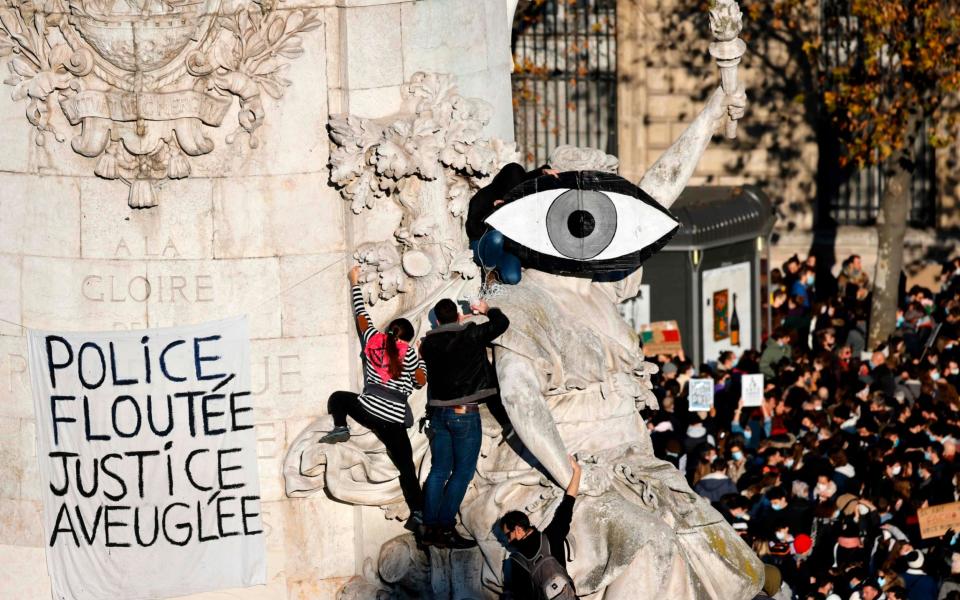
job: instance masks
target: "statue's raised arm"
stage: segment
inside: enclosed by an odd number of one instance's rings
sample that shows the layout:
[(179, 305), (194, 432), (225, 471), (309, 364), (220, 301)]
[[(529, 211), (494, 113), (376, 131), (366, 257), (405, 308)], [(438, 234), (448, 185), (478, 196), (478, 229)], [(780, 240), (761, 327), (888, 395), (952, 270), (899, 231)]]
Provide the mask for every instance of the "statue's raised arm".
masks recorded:
[(666, 208), (670, 207), (683, 190), (696, 168), (713, 135), (726, 127), (727, 123), (736, 121), (743, 117), (747, 102), (746, 95), (742, 87), (733, 94), (726, 94), (722, 87), (718, 87), (709, 98), (704, 108), (686, 130), (659, 158), (644, 175), (639, 183), (639, 187)]
[(710, 96), (705, 107), (695, 120), (647, 172), (638, 186), (668, 209), (683, 190), (694, 171), (713, 134), (722, 128), (727, 138), (736, 139), (737, 122), (743, 117), (747, 102), (745, 93), (738, 76), (738, 66), (746, 50), (746, 44), (738, 37), (742, 29), (742, 14), (736, 0), (712, 0), (709, 12), (710, 26), (714, 40), (709, 47), (710, 54), (715, 58), (721, 75), (721, 86)]

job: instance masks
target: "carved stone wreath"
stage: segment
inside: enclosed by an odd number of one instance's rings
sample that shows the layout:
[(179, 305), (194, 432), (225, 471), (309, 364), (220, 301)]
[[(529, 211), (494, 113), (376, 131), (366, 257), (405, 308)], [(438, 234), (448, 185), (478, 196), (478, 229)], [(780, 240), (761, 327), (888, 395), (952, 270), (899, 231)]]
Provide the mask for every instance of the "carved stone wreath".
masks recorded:
[(478, 187), (504, 164), (518, 159), (515, 143), (484, 136), (483, 131), (491, 116), (491, 107), (482, 101), (459, 95), (452, 76), (418, 72), (402, 88), (403, 106), (397, 114), (383, 119), (370, 119), (349, 115), (333, 115), (330, 119), (331, 157), (331, 179), (356, 214), (376, 208), (383, 202), (396, 202), (404, 213), (391, 241), (362, 244), (354, 255), (363, 268), (363, 289), (368, 303), (389, 299), (420, 286), (424, 291), (434, 289), (438, 281), (457, 276), (472, 278), (479, 272), (467, 244), (464, 226), (469, 200)]
[(314, 10), (279, 11), (271, 0), (0, 0), (0, 57), (9, 57), (10, 76), (3, 82), (14, 87), (13, 98), (27, 102), (26, 118), (36, 128), (35, 143), (43, 146), (49, 134), (62, 144), (67, 137), (50, 121), (58, 107), (72, 128), (71, 148), (79, 154), (98, 159), (93, 172), (103, 178), (120, 180), (129, 185), (128, 204), (138, 209), (157, 205), (155, 184), (162, 179), (182, 179), (191, 174), (190, 158), (213, 152), (215, 143), (205, 135), (205, 128), (220, 126), (235, 97), (239, 99), (238, 129), (226, 137), (229, 144), (244, 136), (251, 149), (258, 145), (256, 130), (266, 119), (261, 94), (280, 99), (290, 82), (283, 77), (286, 61), (304, 54), (299, 34), (315, 29), (322, 23)]

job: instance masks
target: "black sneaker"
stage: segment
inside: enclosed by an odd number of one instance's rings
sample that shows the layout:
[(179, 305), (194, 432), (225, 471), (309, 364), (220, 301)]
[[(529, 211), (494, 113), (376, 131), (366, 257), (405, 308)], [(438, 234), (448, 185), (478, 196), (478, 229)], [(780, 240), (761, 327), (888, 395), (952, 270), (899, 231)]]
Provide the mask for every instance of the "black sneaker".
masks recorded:
[(412, 511), (404, 526), (408, 530), (420, 536), (424, 529), (422, 513), (421, 511)]
[(318, 443), (325, 444), (332, 444), (344, 442), (350, 439), (350, 432), (347, 426), (338, 426), (318, 440)]
[(439, 548), (443, 548), (442, 542), (444, 541), (439, 534), (443, 531), (437, 526), (421, 525), (419, 529), (419, 534), (415, 534), (420, 549), (425, 550), (429, 547), (432, 546)]
[(475, 547), (479, 544), (474, 540), (461, 536), (455, 527), (447, 527), (440, 530), (437, 536), (439, 543), (434, 544), (444, 548), (455, 549), (467, 549)]

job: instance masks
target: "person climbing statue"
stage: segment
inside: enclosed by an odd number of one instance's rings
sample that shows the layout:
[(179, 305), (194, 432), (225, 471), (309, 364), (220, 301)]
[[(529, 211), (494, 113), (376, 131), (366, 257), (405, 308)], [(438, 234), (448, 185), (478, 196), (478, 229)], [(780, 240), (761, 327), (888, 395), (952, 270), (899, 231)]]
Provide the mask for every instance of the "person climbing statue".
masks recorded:
[(562, 499), (550, 523), (541, 531), (531, 525), (527, 514), (520, 511), (512, 511), (503, 515), (500, 520), (501, 531), (508, 541), (509, 555), (506, 582), (508, 598), (534, 598), (544, 600), (572, 600), (576, 598), (575, 584), (566, 569), (566, 538), (570, 529), (575, 501), (578, 494), (582, 470), (579, 464), (573, 456), (568, 456), (573, 472)]
[(478, 264), (489, 272), (497, 274), (503, 283), (514, 285), (521, 280), (521, 266), (519, 258), (508, 252), (504, 248), (505, 239), (502, 233), (486, 224), (485, 220), (504, 203), (504, 198), (510, 190), (524, 182), (545, 175), (558, 175), (559, 171), (546, 165), (529, 172), (517, 163), (508, 163), (497, 174), (490, 183), (479, 190), (470, 200), (465, 228), (474, 257)]
[(412, 448), (406, 430), (413, 425), (413, 415), (408, 403), (408, 395), (426, 384), (426, 368), (412, 342), (415, 329), (407, 319), (394, 319), (383, 333), (376, 328), (365, 307), (359, 282), (360, 266), (354, 266), (349, 272), (353, 309), (361, 339), (364, 381), (362, 394), (345, 391), (334, 392), (328, 399), (328, 411), (333, 417), (335, 428), (320, 439), (319, 443), (332, 444), (347, 441), (351, 435), (347, 423), (347, 416), (374, 433), (384, 445), (393, 463), (399, 471), (399, 480), (405, 500), (411, 512), (410, 528), (419, 534), (423, 506), (422, 493), (413, 460)]
[(430, 331), (422, 341), (420, 351), (428, 369), (428, 407), (431, 433), (431, 469), (424, 486), (425, 502), (423, 544), (462, 549), (475, 546), (477, 542), (462, 537), (456, 530), (456, 517), (468, 486), (475, 473), (482, 437), (479, 403), (495, 398), (498, 392), (497, 376), (487, 356), (487, 347), (509, 328), (509, 320), (499, 309), (490, 307), (482, 299), (471, 306), (474, 313), (488, 316), (487, 323), (465, 322), (455, 302), (444, 298), (435, 305), (434, 312), (439, 326)]

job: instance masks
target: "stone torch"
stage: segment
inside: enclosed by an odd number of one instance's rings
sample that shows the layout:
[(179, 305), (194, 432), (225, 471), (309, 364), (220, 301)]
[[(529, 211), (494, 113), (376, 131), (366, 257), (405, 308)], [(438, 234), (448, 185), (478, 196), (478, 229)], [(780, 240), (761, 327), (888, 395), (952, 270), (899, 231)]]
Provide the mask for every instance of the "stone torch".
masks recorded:
[[(746, 45), (738, 36), (742, 29), (742, 14), (736, 0), (712, 0), (709, 12), (711, 30), (715, 40), (709, 45), (709, 53), (715, 58), (720, 69), (721, 77), (721, 86), (725, 94), (734, 94), (738, 87), (738, 66), (746, 49)], [(734, 140), (737, 136), (737, 121), (731, 120), (727, 123), (725, 133), (727, 138)]]

